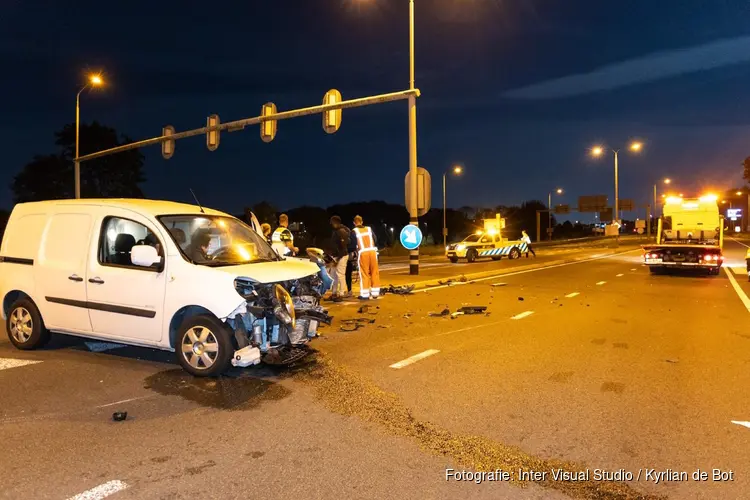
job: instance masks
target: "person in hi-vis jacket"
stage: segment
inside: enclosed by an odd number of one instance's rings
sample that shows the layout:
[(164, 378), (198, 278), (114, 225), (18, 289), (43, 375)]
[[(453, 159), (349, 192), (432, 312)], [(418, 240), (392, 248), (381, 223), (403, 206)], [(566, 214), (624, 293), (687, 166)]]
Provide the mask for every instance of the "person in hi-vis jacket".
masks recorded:
[(363, 225), (363, 220), (361, 216), (355, 216), (354, 221), (355, 225), (354, 232), (357, 238), (358, 254), (358, 262), (360, 281), (360, 293), (359, 298), (363, 300), (376, 299), (380, 297), (380, 281), (379, 274), (377, 248), (374, 234), (371, 228)]
[(535, 251), (532, 247), (530, 238), (526, 231), (522, 229), (522, 236), (521, 241), (527, 245), (526, 258), (530, 257), (528, 256), (530, 251), (534, 258), (536, 257)]

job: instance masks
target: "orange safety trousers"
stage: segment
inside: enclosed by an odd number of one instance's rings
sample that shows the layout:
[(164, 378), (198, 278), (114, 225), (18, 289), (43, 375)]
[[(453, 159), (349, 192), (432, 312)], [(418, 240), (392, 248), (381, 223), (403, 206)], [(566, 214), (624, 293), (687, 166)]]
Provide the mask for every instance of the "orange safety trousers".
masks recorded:
[(365, 298), (374, 297), (378, 297), (380, 292), (380, 281), (377, 255), (377, 251), (373, 250), (359, 251), (358, 262), (360, 281), (360, 296)]

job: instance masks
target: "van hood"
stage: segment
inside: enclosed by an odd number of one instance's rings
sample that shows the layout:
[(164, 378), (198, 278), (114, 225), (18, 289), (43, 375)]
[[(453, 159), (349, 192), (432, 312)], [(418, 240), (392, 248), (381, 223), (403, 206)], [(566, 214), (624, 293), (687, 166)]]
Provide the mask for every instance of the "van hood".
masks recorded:
[(281, 261), (267, 262), (262, 262), (250, 264), (238, 265), (215, 267), (214, 269), (231, 275), (235, 277), (244, 277), (262, 283), (273, 283), (298, 279), (316, 274), (320, 271), (318, 265), (305, 259), (296, 259), (292, 258)]

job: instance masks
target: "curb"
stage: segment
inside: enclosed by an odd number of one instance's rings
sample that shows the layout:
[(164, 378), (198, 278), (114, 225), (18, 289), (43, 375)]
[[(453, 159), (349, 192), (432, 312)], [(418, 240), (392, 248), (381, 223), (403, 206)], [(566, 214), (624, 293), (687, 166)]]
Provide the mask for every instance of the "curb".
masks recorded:
[(528, 265), (470, 274), (464, 274), (453, 276), (449, 276), (402, 285), (393, 285), (396, 286), (414, 286), (416, 290), (441, 286), (441, 280), (444, 283), (449, 280), (455, 280), (461, 277), (466, 278), (466, 283), (480, 279), (484, 279), (497, 276), (498, 277), (508, 274), (536, 269), (540, 269), (567, 264), (586, 261), (595, 260), (609, 256), (633, 252), (642, 249), (639, 247), (633, 249), (609, 252), (605, 251), (599, 257), (582, 257), (556, 260), (541, 264)]

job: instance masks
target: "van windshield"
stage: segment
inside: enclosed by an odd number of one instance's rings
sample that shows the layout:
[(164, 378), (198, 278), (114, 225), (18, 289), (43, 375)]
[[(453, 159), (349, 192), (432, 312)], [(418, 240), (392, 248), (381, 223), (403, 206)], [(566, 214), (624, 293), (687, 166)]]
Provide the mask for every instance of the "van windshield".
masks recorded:
[(262, 236), (248, 226), (236, 219), (228, 217), (199, 214), (200, 215), (171, 215), (158, 217), (186, 258), (195, 264), (209, 266), (222, 266), (274, 261), (281, 259)]

